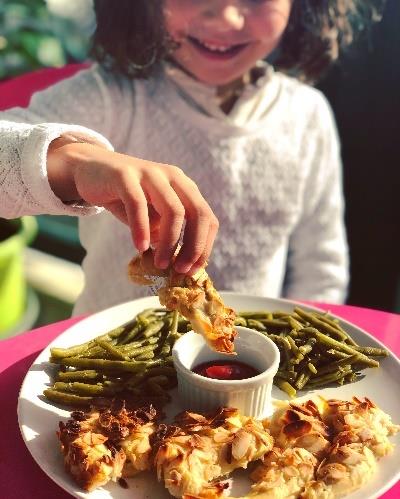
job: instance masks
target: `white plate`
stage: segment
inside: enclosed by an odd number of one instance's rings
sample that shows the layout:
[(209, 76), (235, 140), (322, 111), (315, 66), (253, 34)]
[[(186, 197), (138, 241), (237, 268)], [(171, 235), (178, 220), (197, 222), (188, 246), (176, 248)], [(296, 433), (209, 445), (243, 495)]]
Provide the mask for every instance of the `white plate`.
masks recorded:
[[(63, 462), (55, 432), (60, 420), (65, 420), (69, 413), (47, 402), (41, 398), (43, 390), (49, 385), (51, 368), (47, 361), (50, 355), (50, 346), (67, 347), (86, 341), (115, 327), (129, 320), (145, 308), (159, 306), (158, 297), (147, 297), (119, 305), (93, 315), (79, 322), (60, 335), (40, 354), (27, 373), (20, 392), (18, 408), (18, 415), (21, 432), (28, 449), (43, 471), (61, 487), (74, 496), (91, 499), (166, 499), (170, 496), (151, 474), (145, 474), (128, 480), (129, 489), (125, 489), (113, 483), (89, 493), (82, 492), (64, 471)], [(320, 394), (327, 398), (349, 399), (353, 396), (367, 396), (393, 417), (395, 423), (400, 423), (400, 399), (399, 395), (400, 362), (393, 353), (381, 361), (381, 368), (364, 370), (366, 376), (355, 383), (339, 387), (321, 389), (312, 394)], [(349, 496), (348, 499), (370, 499), (378, 497), (395, 484), (400, 477), (400, 434), (391, 440), (396, 444), (394, 453), (380, 461), (377, 473), (367, 486)], [(238, 311), (250, 310), (278, 310), (291, 311), (297, 303), (292, 301), (255, 297), (233, 293), (222, 293), (225, 302)], [(355, 340), (362, 345), (382, 347), (383, 345), (366, 332), (346, 321), (341, 320), (342, 325)], [(233, 495), (244, 495), (243, 478), (238, 478), (234, 484)], [(169, 413), (177, 413), (180, 409), (176, 400), (169, 409)], [(285, 398), (283, 393), (274, 387), (273, 396), (280, 399)], [(300, 304), (304, 309), (313, 310), (317, 309)]]

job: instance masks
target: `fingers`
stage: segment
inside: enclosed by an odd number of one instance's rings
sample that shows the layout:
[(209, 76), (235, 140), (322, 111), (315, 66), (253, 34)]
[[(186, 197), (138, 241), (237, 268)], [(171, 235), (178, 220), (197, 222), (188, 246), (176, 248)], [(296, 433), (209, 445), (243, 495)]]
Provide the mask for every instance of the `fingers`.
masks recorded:
[(148, 207), (146, 197), (139, 183), (127, 180), (128, 181), (123, 182), (120, 196), (124, 206), (129, 227), (131, 228), (133, 242), (139, 252), (146, 251), (150, 245), (150, 229)]
[(183, 227), (185, 226), (182, 248), (175, 261), (174, 266), (177, 272), (192, 274), (205, 264), (211, 252), (218, 229), (218, 221), (194, 182), (177, 167), (146, 162), (140, 163), (133, 168), (118, 169), (113, 181), (115, 198), (104, 206), (120, 220), (130, 226), (135, 247), (141, 252), (146, 251), (151, 243), (156, 247), (154, 261), (155, 266), (161, 269), (167, 268), (172, 261)]
[(208, 260), (212, 250), (213, 246), (218, 230), (218, 221), (215, 225), (211, 224), (206, 243), (204, 251), (200, 257), (192, 266), (188, 272), (188, 274), (192, 275), (196, 274), (199, 270), (205, 266)]
[(178, 243), (185, 218), (185, 209), (180, 199), (177, 194), (165, 178), (151, 176), (153, 177), (145, 179), (143, 183), (147, 193), (154, 208), (160, 216), (159, 228), (157, 232), (158, 239), (158, 243), (156, 248), (154, 262), (157, 267), (163, 269), (167, 268), (171, 261)]
[(152, 205), (148, 205), (149, 212), (150, 230), (150, 242), (151, 246), (155, 248), (158, 244), (160, 239), (160, 216), (155, 210)]
[(119, 200), (114, 202), (106, 203), (103, 205), (105, 209), (112, 213), (115, 217), (123, 223), (127, 225), (128, 225), (128, 220), (124, 206)]
[(202, 196), (196, 185), (187, 177), (180, 177), (171, 183), (185, 207), (186, 223), (182, 248), (177, 257), (174, 266), (177, 272), (182, 273), (193, 273), (205, 264), (211, 252), (212, 248), (218, 229), (218, 221), (207, 203)]

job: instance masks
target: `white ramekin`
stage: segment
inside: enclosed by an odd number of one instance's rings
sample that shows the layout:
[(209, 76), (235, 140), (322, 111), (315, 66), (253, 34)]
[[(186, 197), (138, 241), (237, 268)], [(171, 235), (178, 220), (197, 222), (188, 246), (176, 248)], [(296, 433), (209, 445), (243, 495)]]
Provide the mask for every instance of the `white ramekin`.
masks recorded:
[[(247, 328), (237, 326), (238, 335), (235, 339), (235, 356), (219, 353), (211, 350), (205, 342), (202, 336), (192, 331), (185, 334), (175, 342), (172, 353), (174, 363), (178, 377), (178, 390), (182, 405), (185, 410), (204, 412), (221, 407), (236, 407), (242, 414), (261, 419), (268, 416), (272, 413), (272, 405), (271, 394), (273, 379), (278, 369), (280, 358), (279, 350), (273, 342), (261, 333)], [(220, 380), (207, 378), (195, 373), (191, 370), (200, 364), (214, 360), (230, 360), (243, 362), (259, 370), (260, 374), (254, 377), (241, 380)]]

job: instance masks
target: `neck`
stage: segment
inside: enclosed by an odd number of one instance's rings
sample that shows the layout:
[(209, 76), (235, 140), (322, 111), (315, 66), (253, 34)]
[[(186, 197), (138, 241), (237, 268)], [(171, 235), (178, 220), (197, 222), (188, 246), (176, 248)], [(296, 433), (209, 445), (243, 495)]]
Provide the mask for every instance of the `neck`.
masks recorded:
[[(264, 68), (262, 68), (255, 66), (240, 77), (229, 83), (222, 85), (216, 86), (216, 94), (220, 101), (219, 106), (224, 113), (228, 115), (231, 110), (242, 93), (246, 85), (250, 83), (255, 83), (265, 72)], [(192, 78), (196, 78), (176, 61), (172, 58), (167, 60), (172, 64), (176, 66), (185, 73)]]
[(242, 93), (245, 86), (251, 82), (251, 75), (250, 71), (245, 74), (239, 78), (227, 84), (223, 85), (217, 87), (217, 95), (220, 99), (220, 108), (227, 114), (228, 114)]

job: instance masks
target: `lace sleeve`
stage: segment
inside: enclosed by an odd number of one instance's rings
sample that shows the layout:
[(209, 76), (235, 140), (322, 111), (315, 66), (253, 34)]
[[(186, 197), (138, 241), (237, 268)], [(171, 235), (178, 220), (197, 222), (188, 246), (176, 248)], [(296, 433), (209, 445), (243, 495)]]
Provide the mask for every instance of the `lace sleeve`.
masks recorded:
[(27, 109), (15, 108), (0, 114), (0, 217), (13, 218), (28, 214), (95, 214), (99, 208), (76, 204), (64, 204), (52, 191), (47, 179), (46, 157), (49, 144), (60, 135), (67, 133), (89, 142), (97, 142), (112, 150), (112, 145), (106, 137), (110, 135), (113, 117), (112, 94), (108, 85), (97, 69), (93, 68), (82, 72), (77, 75), (35, 95)]

